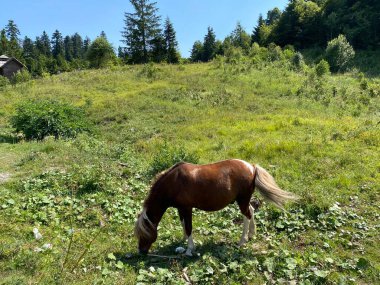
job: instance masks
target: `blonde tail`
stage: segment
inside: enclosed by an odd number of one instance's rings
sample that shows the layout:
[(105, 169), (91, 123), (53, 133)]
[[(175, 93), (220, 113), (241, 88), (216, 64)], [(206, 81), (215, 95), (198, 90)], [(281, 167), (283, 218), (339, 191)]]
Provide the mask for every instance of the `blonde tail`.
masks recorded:
[(277, 206), (282, 209), (284, 209), (284, 205), (286, 201), (291, 200), (296, 200), (300, 198), (293, 193), (287, 192), (279, 188), (274, 179), (267, 171), (258, 165), (255, 165), (256, 171), (255, 185), (258, 189), (261, 195), (266, 199), (272, 202)]

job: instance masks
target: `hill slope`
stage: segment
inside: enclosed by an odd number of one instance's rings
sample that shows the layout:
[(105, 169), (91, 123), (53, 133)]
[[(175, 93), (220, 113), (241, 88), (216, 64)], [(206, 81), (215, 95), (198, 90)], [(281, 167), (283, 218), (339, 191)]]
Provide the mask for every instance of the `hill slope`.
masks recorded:
[[(300, 284), (375, 283), (379, 281), (378, 222), (380, 211), (379, 196), (380, 174), (380, 140), (378, 78), (364, 84), (361, 76), (355, 74), (330, 76), (319, 79), (312, 74), (297, 73), (275, 65), (264, 66), (244, 72), (227, 68), (216, 68), (212, 63), (182, 66), (143, 66), (125, 67), (108, 70), (72, 72), (37, 80), (2, 90), (0, 94), (0, 123), (2, 128), (0, 150), (0, 206), (0, 273), (5, 283), (59, 283), (92, 284), (96, 282), (131, 284), (138, 282), (186, 283), (185, 273), (193, 283), (253, 284), (293, 279)], [(150, 171), (154, 162), (179, 152), (199, 159), (200, 164), (233, 157), (260, 164), (273, 174), (281, 187), (303, 197), (299, 204), (291, 205), (287, 215), (266, 204), (256, 215), (259, 234), (243, 250), (235, 247), (242, 229), (242, 218), (235, 204), (218, 213), (194, 212), (194, 235), (200, 257), (172, 259), (145, 257), (125, 258), (126, 253), (136, 252), (136, 241), (133, 236), (134, 221), (149, 187)], [(92, 134), (84, 134), (75, 139), (54, 141), (51, 137), (42, 142), (18, 142), (11, 132), (9, 119), (18, 103), (29, 98), (53, 98), (85, 107), (94, 126)], [(175, 247), (183, 244), (180, 224), (175, 211), (171, 209), (164, 217), (153, 250), (160, 254), (173, 255)], [(35, 226), (43, 234), (42, 240), (35, 240), (32, 231)], [(52, 243), (52, 249), (43, 249), (45, 243)]]

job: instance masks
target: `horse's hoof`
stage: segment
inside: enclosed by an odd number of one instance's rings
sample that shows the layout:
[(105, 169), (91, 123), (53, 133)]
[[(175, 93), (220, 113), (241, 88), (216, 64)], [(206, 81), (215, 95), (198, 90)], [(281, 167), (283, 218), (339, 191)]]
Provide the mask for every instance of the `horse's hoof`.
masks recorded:
[(191, 257), (193, 256), (191, 251), (187, 250), (185, 254), (186, 256)]

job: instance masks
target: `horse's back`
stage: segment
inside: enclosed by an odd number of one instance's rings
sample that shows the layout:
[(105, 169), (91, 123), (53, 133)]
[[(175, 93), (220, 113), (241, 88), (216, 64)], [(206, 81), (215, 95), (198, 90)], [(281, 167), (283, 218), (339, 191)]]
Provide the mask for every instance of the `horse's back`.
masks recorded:
[(221, 209), (236, 200), (238, 196), (250, 196), (253, 191), (253, 172), (247, 167), (246, 162), (237, 160), (226, 160), (210, 164), (200, 165), (185, 163), (178, 166), (175, 170), (171, 172), (171, 186), (174, 197), (174, 203), (184, 207), (195, 207), (204, 210), (212, 211)]

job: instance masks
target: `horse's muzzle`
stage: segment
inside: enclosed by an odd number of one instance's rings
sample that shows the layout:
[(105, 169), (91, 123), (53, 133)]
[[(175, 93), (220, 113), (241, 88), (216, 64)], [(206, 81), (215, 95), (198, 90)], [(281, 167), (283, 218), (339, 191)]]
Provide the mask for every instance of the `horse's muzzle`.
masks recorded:
[(146, 255), (148, 252), (148, 250), (145, 250), (139, 249), (139, 254)]

